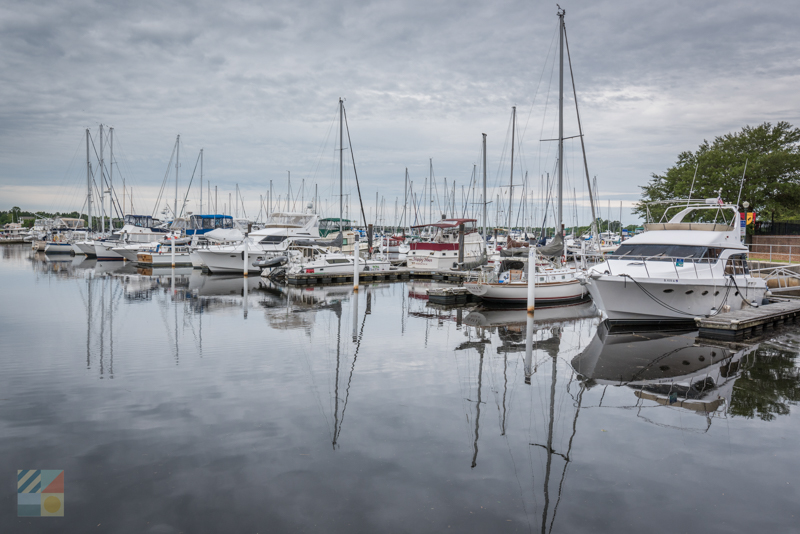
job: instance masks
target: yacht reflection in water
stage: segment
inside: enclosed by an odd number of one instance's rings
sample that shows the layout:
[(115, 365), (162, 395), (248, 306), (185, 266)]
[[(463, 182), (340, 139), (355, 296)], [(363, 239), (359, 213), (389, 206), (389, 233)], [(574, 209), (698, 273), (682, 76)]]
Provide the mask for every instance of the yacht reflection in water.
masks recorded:
[[(697, 341), (697, 332), (675, 333), (652, 332), (640, 333), (610, 333), (604, 323), (586, 350), (572, 360), (572, 366), (581, 376), (583, 383), (587, 388), (602, 387), (623, 387), (633, 390), (632, 403), (623, 407), (636, 409), (638, 417), (660, 426), (707, 432), (714, 418), (726, 418), (731, 405), (735, 383), (744, 369), (752, 365), (759, 344), (737, 350), (724, 346)], [(669, 407), (703, 416), (703, 423), (700, 428), (686, 428), (687, 420), (683, 418), (680, 426), (671, 425), (669, 413), (651, 408)], [(603, 404), (604, 393), (598, 406), (611, 407)]]

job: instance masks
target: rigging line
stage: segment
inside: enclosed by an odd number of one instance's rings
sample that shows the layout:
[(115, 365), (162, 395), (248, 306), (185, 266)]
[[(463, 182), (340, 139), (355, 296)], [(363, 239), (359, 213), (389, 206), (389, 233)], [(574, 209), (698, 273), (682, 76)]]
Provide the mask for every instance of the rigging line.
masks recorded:
[[(111, 186), (109, 181), (105, 180), (104, 182), (100, 184), (101, 189), (106, 185), (108, 185), (109, 195), (110, 195), (112, 208), (116, 209), (118, 215), (122, 213), (119, 205), (118, 198), (116, 204), (114, 202), (114, 198), (115, 190)], [(90, 137), (91, 143), (96, 157), (99, 161), (100, 159), (97, 153), (96, 147), (94, 143), (94, 139)], [(102, 213), (106, 212), (105, 211), (105, 207), (101, 201), (100, 206)], [(108, 214), (109, 219), (113, 219), (113, 212)], [(104, 175), (101, 172), (101, 182)], [(102, 166), (105, 168), (105, 165)]]
[(346, 109), (342, 103), (342, 108), (345, 120), (345, 124), (348, 138), (348, 145), (350, 149), (353, 166), (353, 170), (356, 182), (360, 205), (362, 217), (365, 227), (367, 223), (367, 219), (364, 212), (363, 202), (361, 196), (360, 187), (358, 179), (357, 174), (354, 157), (354, 152), (352, 149), (352, 144), (350, 136), (349, 128), (349, 124), (347, 120)]
[[(545, 107), (543, 111), (539, 137), (543, 139), (543, 134), (549, 105), (550, 95), (550, 89), (552, 88), (556, 62), (554, 57), (551, 69), (551, 73), (549, 81), (547, 96), (545, 100)], [(541, 155), (542, 147), (543, 142), (538, 144), (539, 152), (539, 175), (542, 172), (541, 163), (543, 159)], [(549, 155), (551, 148), (550, 143), (547, 143), (547, 154)], [(551, 135), (552, 137), (552, 132), (555, 128), (555, 123), (551, 129)]]
[(542, 66), (542, 71), (535, 91), (529, 112), (528, 116), (526, 119), (525, 125), (521, 134), (521, 138), (525, 135), (532, 112), (543, 78), (546, 68), (547, 62), (553, 49), (553, 45), (556, 39), (557, 31), (558, 28), (557, 25), (553, 32), (547, 54), (546, 54), (544, 62)]
[(156, 199), (151, 217), (155, 218), (155, 215), (161, 200), (171, 169), (172, 163), (174, 158), (177, 145), (177, 140), (174, 146), (173, 145), (173, 150), (171, 155), (159, 193)]
[[(200, 160), (200, 152), (198, 154), (191, 178), (186, 190), (186, 193), (184, 197), (183, 202), (180, 209), (180, 215), (182, 215), (185, 209), (188, 197), (188, 195), (191, 190), (192, 183)], [(176, 215), (176, 220), (178, 217)], [(246, 218), (246, 213), (245, 216)]]

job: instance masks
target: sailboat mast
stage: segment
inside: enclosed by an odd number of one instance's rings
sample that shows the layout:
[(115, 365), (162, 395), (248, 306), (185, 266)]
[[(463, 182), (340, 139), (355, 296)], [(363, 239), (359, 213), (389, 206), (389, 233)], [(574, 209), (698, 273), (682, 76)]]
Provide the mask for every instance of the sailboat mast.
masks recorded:
[(342, 223), (343, 215), (343, 101), (341, 96), (339, 100), (340, 114), (340, 133), (339, 131), (340, 145), (340, 193), (339, 228), (339, 232), (342, 233), (343, 221)]
[(430, 158), (429, 163), (429, 223), (433, 222), (432, 214), (433, 196), (433, 188), (432, 165), (432, 158)]
[(563, 82), (564, 56), (563, 52), (564, 28), (564, 10), (560, 9), (558, 13), (559, 23), (559, 128), (558, 151), (558, 184), (557, 231), (561, 232), (563, 240), (563, 202), (562, 198), (563, 184), (563, 141), (564, 135), (563, 130), (564, 126), (563, 115), (563, 105), (564, 91)]
[(511, 160), (510, 182), (509, 189), (509, 199), (508, 222), (508, 232), (510, 238), (511, 232), (512, 217), (513, 197), (513, 181), (514, 159), (515, 132), (516, 114), (516, 106), (512, 106), (512, 133)]
[(93, 229), (93, 211), (92, 209), (93, 205), (92, 184), (89, 146), (90, 140), (90, 132), (88, 128), (86, 130), (86, 149), (87, 171), (87, 194), (88, 216), (88, 224), (90, 231)]
[(109, 226), (111, 231), (113, 231), (113, 163), (114, 165), (113, 156), (113, 127), (110, 127), (110, 164), (109, 193)]
[(483, 235), (484, 239), (488, 239), (487, 234), (487, 197), (486, 180), (487, 176), (486, 153), (486, 140), (487, 134), (483, 133), (482, 135), (483, 141)]
[(176, 150), (177, 148), (175, 171), (175, 195), (173, 215), (173, 226), (178, 217), (177, 207), (178, 191), (179, 163), (180, 137), (178, 133), (176, 141)]
[(100, 187), (101, 195), (101, 210), (102, 214), (101, 221), (101, 229), (104, 234), (105, 232), (105, 190), (104, 169), (103, 146), (103, 126), (101, 123), (99, 127), (100, 133), (100, 160), (101, 182)]
[(202, 215), (203, 211), (203, 156), (203, 150), (201, 147), (200, 156), (200, 165), (201, 169), (200, 180), (200, 212)]

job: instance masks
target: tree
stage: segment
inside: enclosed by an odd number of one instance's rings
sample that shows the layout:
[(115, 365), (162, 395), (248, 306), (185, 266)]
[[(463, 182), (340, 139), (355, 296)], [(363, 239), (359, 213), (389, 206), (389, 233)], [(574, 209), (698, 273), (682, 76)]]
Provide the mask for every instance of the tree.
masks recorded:
[[(800, 217), (800, 130), (783, 121), (774, 126), (768, 122), (756, 127), (745, 126), (740, 132), (728, 134), (714, 139), (713, 143), (704, 140), (696, 152), (687, 151), (679, 154), (677, 162), (662, 175), (652, 174), (650, 182), (642, 188), (642, 202), (689, 197), (696, 167), (697, 171), (692, 198), (716, 198), (721, 190), (721, 198), (727, 202), (733, 203), (737, 200), (741, 178), (747, 164), (740, 202), (749, 201), (751, 210), (783, 220)], [(646, 208), (641, 204), (633, 210), (642, 217), (646, 217)]]

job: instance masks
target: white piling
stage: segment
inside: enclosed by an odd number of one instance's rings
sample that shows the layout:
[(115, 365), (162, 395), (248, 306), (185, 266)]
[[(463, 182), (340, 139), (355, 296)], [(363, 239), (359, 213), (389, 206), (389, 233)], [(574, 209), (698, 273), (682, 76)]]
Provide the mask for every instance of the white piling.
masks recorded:
[(172, 238), (171, 249), (171, 266), (173, 270), (176, 266), (175, 261), (175, 244), (176, 238), (173, 234)]
[(528, 270), (528, 281), (527, 304), (527, 312), (529, 316), (533, 315), (535, 307), (535, 287), (536, 265), (536, 254), (535, 247), (531, 246), (529, 247)]
[(359, 286), (359, 243), (357, 239), (354, 244), (354, 253), (353, 251), (354, 265), (353, 290), (354, 292), (358, 292)]

